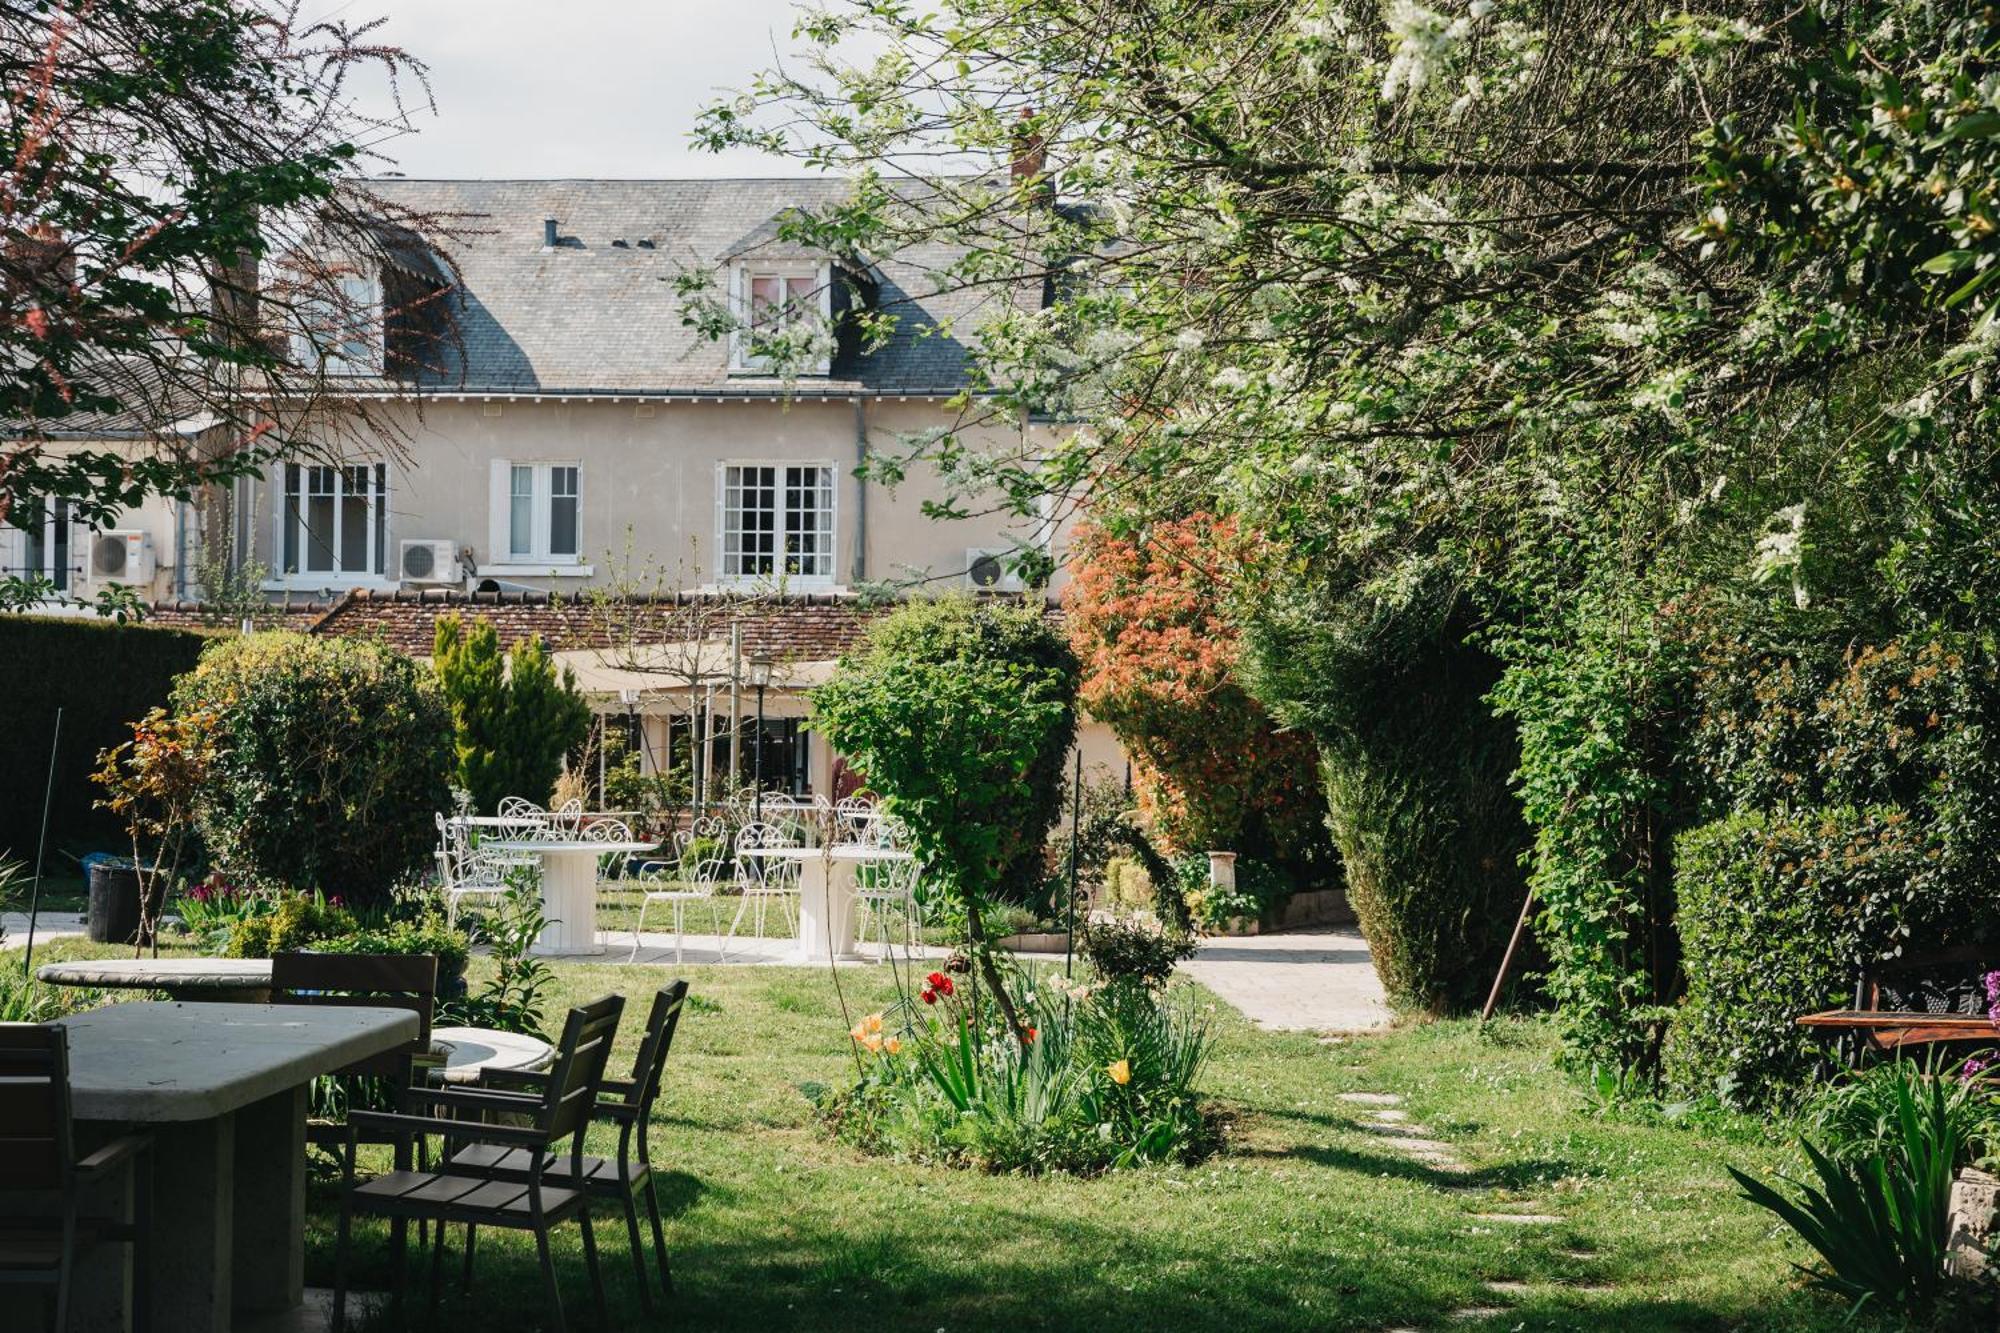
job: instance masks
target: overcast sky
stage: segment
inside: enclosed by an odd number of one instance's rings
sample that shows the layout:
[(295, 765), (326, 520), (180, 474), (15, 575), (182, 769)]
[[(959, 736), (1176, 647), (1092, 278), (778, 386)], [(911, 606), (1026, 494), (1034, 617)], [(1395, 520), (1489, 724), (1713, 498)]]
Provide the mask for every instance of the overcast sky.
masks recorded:
[[(389, 20), (378, 36), (428, 64), (437, 111), (413, 110), (415, 132), (380, 146), (396, 162), (376, 168), (432, 177), (650, 177), (799, 174), (796, 165), (755, 155), (714, 156), (691, 149), (687, 138), (697, 112), (723, 88), (740, 88), (790, 46), (794, 0), (319, 0), (322, 13), (352, 21), (380, 14)], [(372, 90), (363, 104), (384, 111), (386, 100)]]

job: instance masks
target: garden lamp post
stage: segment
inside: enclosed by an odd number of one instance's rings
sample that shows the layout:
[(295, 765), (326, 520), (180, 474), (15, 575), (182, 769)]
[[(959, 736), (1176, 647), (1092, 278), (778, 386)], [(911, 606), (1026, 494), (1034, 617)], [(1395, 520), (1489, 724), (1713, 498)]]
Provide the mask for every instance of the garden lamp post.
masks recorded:
[(756, 692), (756, 735), (753, 747), (753, 772), (755, 820), (761, 824), (761, 800), (763, 792), (762, 767), (765, 738), (765, 694), (771, 678), (771, 662), (767, 659), (753, 659), (750, 665), (752, 682)]

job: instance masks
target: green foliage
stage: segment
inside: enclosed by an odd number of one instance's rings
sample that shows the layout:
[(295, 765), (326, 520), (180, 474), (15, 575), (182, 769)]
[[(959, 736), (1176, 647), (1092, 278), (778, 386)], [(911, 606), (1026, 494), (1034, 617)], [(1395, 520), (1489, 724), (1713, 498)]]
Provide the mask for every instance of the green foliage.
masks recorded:
[(268, 910), (241, 915), (230, 930), (226, 952), (231, 958), (269, 958), (277, 954), (318, 947), (325, 941), (349, 934), (358, 928), (357, 917), (338, 900), (319, 893), (281, 892), (271, 902)]
[(1103, 889), (1108, 865), (1138, 834), (1133, 820), (1134, 801), (1122, 782), (1113, 778), (1091, 778), (1083, 783), (1076, 822), (1072, 823), (1070, 808), (1065, 804), (1049, 837), (1047, 859), (1055, 890), (1044, 896), (1059, 903), (1067, 892), (1073, 855), (1079, 892), (1093, 897)]
[(1949, 1247), (1948, 1196), (1957, 1169), (1970, 1155), (1965, 1097), (1950, 1079), (1920, 1072), (1908, 1062), (1897, 1061), (1878, 1077), (1894, 1115), (1887, 1141), (1849, 1161), (1824, 1152), (1808, 1141), (1801, 1145), (1815, 1172), (1816, 1183), (1784, 1180), (1797, 1194), (1796, 1199), (1731, 1167), (1731, 1173), (1746, 1197), (1785, 1220), (1820, 1256), (1823, 1268), (1808, 1272), (1813, 1284), (1852, 1302), (1854, 1308), (1889, 1306), (1920, 1314), (1933, 1305), (1945, 1281), (1944, 1263)]
[(1934, 947), (1966, 928), (1975, 903), (1938, 899), (1926, 891), (1925, 881), (1936, 847), (1902, 812), (1890, 807), (1839, 807), (1784, 817), (1740, 814), (1687, 832), (1676, 841), (1676, 876), (1688, 991), (1669, 1038), (1665, 1071), (1672, 1086), (1696, 1094), (1718, 1093), (1728, 1102), (1752, 1106), (1790, 1099), (1817, 1081), (1825, 1068), (1826, 1047), (1794, 1024), (1799, 1014), (1842, 1005), (1852, 994), (1857, 971), (1914, 947)]
[(1284, 903), (1294, 891), (1290, 880), (1276, 867), (1262, 861), (1239, 858), (1235, 865), (1235, 887), (1225, 891), (1209, 884), (1210, 867), (1206, 856), (1187, 856), (1175, 861), (1176, 889), (1191, 923), (1198, 929), (1220, 929), (1239, 919), (1258, 921), (1265, 912)]
[(476, 811), (490, 814), (505, 796), (520, 796), (545, 805), (567, 756), (581, 746), (590, 732), (590, 707), (576, 689), (573, 671), (559, 670), (540, 638), (523, 639), (503, 656), (495, 627), (481, 616), (468, 629), (458, 615), (448, 615), (436, 622), (433, 664), (453, 721), (456, 783), (470, 793)]
[(1512, 733), (1494, 719), (1483, 699), (1498, 675), (1493, 659), (1466, 642), (1468, 609), (1446, 573), (1433, 567), (1403, 588), (1343, 596), (1309, 585), (1264, 598), (1246, 630), (1248, 680), (1283, 722), (1307, 729), (1319, 744), (1332, 832), (1344, 865), (1348, 893), (1389, 996), (1400, 1006), (1444, 1012), (1478, 1004), (1493, 975), (1524, 888), (1517, 867), (1524, 839), (1518, 806), (1506, 785), (1518, 758)]
[(418, 917), (392, 919), (379, 925), (363, 927), (317, 941), (313, 946), (318, 952), (349, 954), (432, 955), (438, 959), (437, 981), (441, 992), (449, 991), (463, 977), (470, 952), (470, 940), (465, 933), (449, 926), (440, 912), (430, 908)]
[(969, 1006), (943, 999), (938, 1011), (909, 1012), (900, 1028), (887, 1025), (884, 1014), (869, 1015), (850, 1033), (861, 1054), (863, 1074), (852, 1091), (818, 1097), (819, 1108), (851, 1140), (876, 1151), (994, 1171), (1098, 1171), (1162, 1162), (1195, 1162), (1214, 1148), (1216, 1138), (1195, 1088), (1212, 1048), (1208, 1024), (1186, 1001), (1135, 985), (1068, 987), (1058, 975), (1023, 983), (1021, 1016), (1034, 1037), (1023, 1044), (1001, 1028), (980, 1026)]
[(548, 965), (530, 952), (548, 923), (542, 913), (538, 874), (529, 867), (509, 874), (507, 889), (494, 910), (482, 917), (477, 936), (487, 947), (494, 965), (493, 975), (476, 991), (440, 1006), (441, 1021), (454, 1025), (486, 1027), (538, 1036), (544, 1036), (546, 996), (554, 977)]
[(1164, 988), (1178, 963), (1194, 956), (1197, 942), (1192, 935), (1170, 928), (1163, 930), (1100, 921), (1081, 928), (1078, 950), (1096, 974), (1113, 982), (1155, 989)]
[(1860, 1070), (1813, 1095), (1800, 1119), (1830, 1158), (1850, 1164), (1878, 1155), (1888, 1157), (1898, 1151), (1904, 1135), (1902, 1115), (1908, 1102), (1928, 1100), (1934, 1090), (1943, 1092), (1942, 1118), (1959, 1145), (1955, 1169), (1973, 1165), (2000, 1145), (2000, 1104), (1990, 1083), (1975, 1076), (1985, 1067), (1977, 1058), (1956, 1068), (1935, 1056), (1921, 1062), (1901, 1055)]
[(173, 687), (176, 711), (209, 710), (215, 717), (217, 752), (197, 818), (211, 854), (227, 873), (259, 884), (325, 892), (362, 907), (386, 902), (392, 889), (417, 878), (430, 865), (436, 833), (433, 814), (447, 807), (452, 737), (448, 710), (428, 671), (386, 647), (358, 641), (272, 632), (220, 641)]
[[(1034, 604), (1011, 605), (957, 596), (911, 602), (870, 628), (868, 655), (877, 661), (900, 661), (930, 665), (1011, 664), (1021, 667), (1037, 699), (1059, 705), (1036, 730), (1035, 745), (1018, 787), (1004, 795), (989, 817), (1001, 831), (997, 894), (1013, 902), (1031, 901), (1043, 880), (1043, 838), (1061, 816), (1067, 787), (1065, 765), (1074, 737), (1078, 665), (1066, 641)], [(873, 770), (861, 765), (873, 781)]]
[(13, 775), (13, 799), (0, 803), (0, 851), (32, 858), (39, 838), (43, 782), (49, 766), (57, 708), (63, 712), (49, 822), (51, 862), (54, 848), (89, 843), (123, 848), (128, 844), (123, 820), (94, 806), (97, 793), (90, 779), (96, 754), (130, 739), (129, 723), (168, 701), (174, 678), (192, 667), (212, 636), (194, 631), (75, 618), (50, 618), (0, 613), (0, 663), (4, 663), (7, 687), (0, 699), (0, 770)]

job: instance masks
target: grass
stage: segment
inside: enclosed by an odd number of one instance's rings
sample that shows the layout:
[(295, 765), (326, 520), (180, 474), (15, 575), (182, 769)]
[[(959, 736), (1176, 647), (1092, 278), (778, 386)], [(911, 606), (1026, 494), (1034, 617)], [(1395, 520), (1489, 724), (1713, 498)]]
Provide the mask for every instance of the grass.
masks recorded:
[[(653, 1133), (680, 1289), (673, 1318), (695, 1329), (1067, 1329), (1140, 1323), (1149, 1328), (1266, 1330), (1481, 1326), (1451, 1317), (1467, 1307), (1503, 1307), (1491, 1327), (1583, 1330), (1834, 1329), (1842, 1312), (1796, 1288), (1791, 1263), (1807, 1257), (1768, 1218), (1736, 1197), (1725, 1162), (1767, 1173), (1796, 1159), (1769, 1127), (1736, 1119), (1672, 1125), (1642, 1114), (1600, 1116), (1553, 1066), (1554, 1040), (1544, 1023), (1441, 1024), (1338, 1044), (1256, 1031), (1220, 1007), (1221, 1045), (1208, 1081), (1231, 1120), (1231, 1150), (1197, 1168), (1161, 1168), (1091, 1179), (988, 1176), (867, 1158), (826, 1139), (795, 1085), (847, 1077), (846, 1018), (825, 972), (758, 968), (688, 968), (695, 1001), (678, 1038)], [(530, 1330), (544, 1319), (531, 1245), (523, 1235), (483, 1242), (474, 1294), (448, 1294), (443, 1326)], [(1460, 1179), (1409, 1161), (1360, 1128), (1367, 1110), (1337, 1100), (1339, 1091), (1400, 1091), (1409, 1115), (1450, 1141), (1472, 1169)], [(616, 990), (630, 995), (635, 1017), (665, 972), (644, 968), (565, 966), (558, 972), (564, 1001)], [(621, 1226), (599, 1225), (616, 1327), (654, 1327), (639, 1312)], [(333, 1193), (320, 1185), (313, 1197), (308, 1278), (330, 1281)], [(570, 1227), (556, 1241), (566, 1300), (577, 1318), (589, 1310), (577, 1233)], [(858, 968), (841, 973), (850, 1010), (857, 1015), (888, 997), (886, 976)], [(366, 1226), (359, 1260), (362, 1285), (388, 1285), (383, 1229)], [(1558, 1226), (1481, 1222), (1474, 1213), (1534, 1210), (1562, 1216)], [(1496, 1296), (1486, 1280), (1529, 1283), (1524, 1293)]]
[[(1600, 1112), (1554, 1064), (1555, 1038), (1545, 1022), (1439, 1023), (1335, 1043), (1256, 1030), (1218, 1004), (1219, 1049), (1205, 1081), (1229, 1119), (1229, 1149), (1197, 1168), (1154, 1168), (1091, 1179), (990, 1176), (863, 1157), (823, 1134), (796, 1085), (851, 1077), (841, 1002), (826, 971), (711, 966), (685, 969), (693, 988), (652, 1130), (680, 1291), (671, 1318), (697, 1329), (1072, 1329), (1139, 1324), (1151, 1329), (1299, 1330), (1476, 1327), (1548, 1330), (1833, 1330), (1844, 1311), (1798, 1287), (1792, 1264), (1809, 1257), (1770, 1217), (1737, 1198), (1727, 1164), (1763, 1175), (1800, 1166), (1785, 1126), (1723, 1116), (1670, 1121), (1642, 1110)], [(483, 1236), (475, 1289), (433, 1319), (413, 1300), (410, 1325), (523, 1331), (544, 1326), (544, 1300), (527, 1236)], [(1406, 1159), (1362, 1128), (1370, 1109), (1338, 1100), (1343, 1091), (1400, 1092), (1408, 1116), (1448, 1142), (1470, 1170), (1454, 1176)], [(661, 968), (561, 965), (550, 1010), (612, 990), (631, 998), (616, 1067), (624, 1063)], [(616, 1328), (659, 1327), (640, 1313), (622, 1225), (605, 1218), (598, 1227)], [(331, 1282), (334, 1185), (319, 1178), (309, 1201), (308, 1281)], [(568, 1311), (587, 1327), (589, 1307), (578, 1234), (571, 1226), (555, 1238)], [(362, 1223), (355, 1280), (364, 1288), (390, 1285), (384, 1226)], [(839, 979), (855, 1017), (890, 996), (883, 969), (844, 969)], [(1483, 1221), (1474, 1214), (1534, 1211), (1562, 1217), (1552, 1226)], [(64, 941), (62, 954), (117, 952)], [(1480, 1306), (1498, 1312), (1483, 1321), (1453, 1315)], [(1487, 1281), (1527, 1284), (1496, 1294)]]

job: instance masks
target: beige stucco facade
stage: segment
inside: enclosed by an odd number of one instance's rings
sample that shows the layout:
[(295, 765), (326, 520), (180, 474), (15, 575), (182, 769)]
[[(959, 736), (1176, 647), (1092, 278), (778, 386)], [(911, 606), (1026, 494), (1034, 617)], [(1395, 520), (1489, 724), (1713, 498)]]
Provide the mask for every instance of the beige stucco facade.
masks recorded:
[[(270, 589), (312, 594), (351, 587), (397, 587), (404, 541), (440, 541), (469, 559), (470, 578), (515, 587), (570, 591), (620, 578), (692, 588), (729, 584), (718, 563), (723, 523), (720, 477), (730, 464), (818, 465), (833, 477), (831, 573), (783, 580), (788, 591), (838, 591), (863, 581), (943, 588), (964, 586), (969, 551), (1032, 547), (1061, 557), (1061, 533), (1041, 523), (991, 514), (945, 521), (923, 513), (924, 503), (945, 499), (947, 487), (934, 471), (920, 466), (892, 488), (856, 477), (864, 434), (869, 448), (890, 454), (907, 434), (950, 426), (955, 418), (943, 400), (882, 398), (568, 399), (466, 395), (397, 406), (399, 447), (376, 454), (386, 469), (386, 517), (381, 526), (382, 572), (286, 571), (283, 535), (288, 513), (281, 467), (241, 491), (252, 557), (271, 573)], [(508, 469), (534, 465), (574, 466), (577, 470), (577, 554), (572, 558), (520, 558), (508, 554)], [(1018, 427), (987, 425), (968, 433), (998, 449), (1018, 450), (1024, 438)]]

